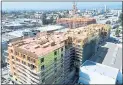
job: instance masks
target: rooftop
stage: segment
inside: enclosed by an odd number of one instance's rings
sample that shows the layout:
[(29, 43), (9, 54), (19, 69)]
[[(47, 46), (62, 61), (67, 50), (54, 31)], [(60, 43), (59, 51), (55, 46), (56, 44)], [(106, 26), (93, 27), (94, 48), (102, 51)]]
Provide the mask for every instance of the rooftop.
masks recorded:
[(50, 31), (55, 30), (64, 29), (65, 27), (58, 25), (47, 25), (49, 26), (40, 27), (36, 29), (42, 31), (40, 32), (46, 31)]
[(103, 83), (108, 84), (115, 84), (116, 83), (116, 79), (119, 71), (118, 69), (114, 68), (104, 65), (91, 61), (88, 60), (84, 62), (82, 66), (81, 64), (80, 71), (80, 75), (82, 76), (81, 72), (82, 73), (86, 74), (90, 77), (84, 76), (87, 77), (88, 80), (90, 80), (90, 83), (93, 84), (105, 84)]
[(6, 34), (2, 34), (2, 42), (6, 42), (13, 39), (17, 38), (17, 36)]
[(52, 52), (52, 51), (61, 47), (65, 45), (64, 44), (62, 41), (63, 41), (67, 38), (63, 37), (60, 37), (65, 35), (62, 33), (54, 33), (51, 35), (52, 34), (48, 34), (45, 32), (41, 33), (39, 33), (36, 37), (24, 39), (19, 41), (20, 42), (14, 42), (12, 43), (14, 47), (15, 46), (19, 48), (33, 53), (37, 55), (38, 56), (42, 56), (50, 52)]
[[(14, 45), (12, 46), (15, 46), (26, 51), (28, 51), (35, 54), (39, 56), (44, 55), (50, 52), (51, 51), (52, 51), (61, 47), (64, 46), (64, 42), (63, 41), (67, 39), (69, 36), (73, 38), (73, 41), (74, 39), (76, 43), (76, 41), (79, 42), (78, 44), (80, 44), (81, 40), (83, 43), (83, 40), (86, 40), (88, 38), (89, 34), (89, 33), (94, 34), (95, 34), (93, 30), (92, 30), (93, 28), (96, 32), (98, 28), (99, 29), (102, 29), (101, 26), (106, 26), (104, 25), (90, 25), (88, 26), (87, 26), (83, 28), (72, 29), (66, 32), (55, 32), (51, 33), (43, 32), (39, 33), (36, 37), (28, 38), (15, 42), (11, 43)], [(77, 39), (79, 40), (76, 40)]]

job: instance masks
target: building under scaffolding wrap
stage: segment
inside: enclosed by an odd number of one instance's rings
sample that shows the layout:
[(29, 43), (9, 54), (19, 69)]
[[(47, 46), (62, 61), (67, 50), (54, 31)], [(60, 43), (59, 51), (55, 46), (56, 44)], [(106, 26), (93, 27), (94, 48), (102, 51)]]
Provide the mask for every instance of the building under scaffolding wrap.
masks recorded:
[(50, 33), (44, 32), (39, 34), (35, 37), (22, 39), (15, 42), (15, 41), (10, 43), (8, 49), (8, 51), (9, 55), (8, 60), (10, 67), (10, 78), (15, 82), (13, 83), (24, 84), (74, 84), (78, 77), (79, 71), (78, 73), (78, 69), (83, 62), (91, 57), (97, 50), (98, 44), (101, 42), (99, 41), (103, 41), (109, 37), (110, 31), (110, 26), (101, 24), (94, 24), (84, 27), (77, 28), (75, 29), (71, 29), (68, 31), (63, 33), (59, 32)]

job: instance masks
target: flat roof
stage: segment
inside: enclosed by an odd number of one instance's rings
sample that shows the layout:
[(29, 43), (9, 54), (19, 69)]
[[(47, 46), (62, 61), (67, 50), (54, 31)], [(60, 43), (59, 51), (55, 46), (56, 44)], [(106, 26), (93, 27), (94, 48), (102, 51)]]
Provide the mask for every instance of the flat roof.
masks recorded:
[(36, 29), (41, 31), (41, 32), (45, 31), (49, 31), (61, 29), (65, 29), (65, 27), (64, 26), (56, 25), (47, 25), (49, 26), (40, 27)]
[[(63, 33), (54, 33), (51, 35), (46, 34), (48, 33), (43, 32), (41, 33), (40, 33), (35, 37), (33, 37), (21, 40), (18, 42), (16, 42), (10, 43), (13, 44), (13, 45), (13, 46), (17, 46), (18, 48), (28, 51), (37, 55), (38, 57), (41, 56), (48, 54), (49, 52), (53, 52), (52, 51), (57, 49), (65, 45), (64, 44), (62, 41), (63, 41), (67, 38), (65, 38)], [(15, 43), (17, 45), (14, 45), (14, 44)], [(50, 45), (53, 44), (55, 45)]]
[[(96, 84), (101, 83), (99, 84), (103, 83), (101, 84), (106, 83), (104, 84), (108, 83), (111, 84), (116, 82), (117, 77), (119, 70), (115, 68), (114, 68), (101, 64), (88, 60), (87, 60), (81, 65), (80, 70), (80, 76), (82, 72), (83, 73), (88, 74), (92, 79), (93, 84), (94, 82), (93, 81), (94, 79), (95, 83), (98, 83)], [(102, 82), (101, 78), (107, 78), (102, 80), (104, 81)], [(110, 80), (110, 82), (106, 80), (106, 79)], [(92, 76), (93, 74), (93, 78)], [(90, 80), (91, 82), (91, 79)], [(96, 80), (98, 81), (95, 81)]]
[(2, 34), (2, 42), (6, 42), (12, 39), (14, 39), (18, 37), (16, 36), (15, 36), (7, 34)]
[(11, 32), (8, 33), (8, 34), (13, 36), (22, 37), (23, 36), (23, 32), (29, 32), (31, 30), (27, 29), (23, 29), (25, 30), (19, 30)]

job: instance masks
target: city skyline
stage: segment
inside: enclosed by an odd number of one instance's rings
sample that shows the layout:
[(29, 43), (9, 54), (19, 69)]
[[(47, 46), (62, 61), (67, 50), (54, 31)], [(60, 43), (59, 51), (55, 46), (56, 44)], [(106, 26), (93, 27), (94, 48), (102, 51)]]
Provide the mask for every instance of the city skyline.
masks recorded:
[[(73, 2), (3, 2), (2, 5), (2, 10), (59, 10), (68, 9), (68, 10), (72, 9), (72, 6)], [(77, 8), (81, 10), (82, 9), (93, 9), (100, 8), (104, 8), (104, 5), (108, 6), (107, 7), (107, 8), (114, 9), (122, 9), (122, 2), (77, 2)]]

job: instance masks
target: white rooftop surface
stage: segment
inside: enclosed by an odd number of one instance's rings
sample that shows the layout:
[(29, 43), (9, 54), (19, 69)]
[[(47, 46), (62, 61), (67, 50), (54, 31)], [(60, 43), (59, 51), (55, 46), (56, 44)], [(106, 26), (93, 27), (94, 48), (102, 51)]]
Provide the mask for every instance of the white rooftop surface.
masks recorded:
[(18, 22), (13, 22), (15, 21), (12, 22), (5, 25), (6, 26), (20, 26), (23, 25)]
[(13, 36), (22, 37), (23, 36), (23, 32), (29, 32), (31, 30), (26, 29), (24, 30), (19, 30), (11, 32), (8, 33), (8, 34)]
[(17, 36), (15, 36), (7, 34), (2, 34), (2, 42), (6, 42), (12, 39), (17, 38)]
[(80, 68), (80, 75), (79, 82), (82, 82), (86, 84), (115, 84), (116, 82), (117, 77), (119, 70), (115, 68), (114, 68), (104, 65), (97, 63), (96, 63), (92, 61), (87, 60), (87, 62), (86, 60)]
[(49, 31), (53, 30), (64, 29), (65, 27), (58, 25), (48, 25), (48, 26), (37, 28), (37, 30), (44, 31)]

